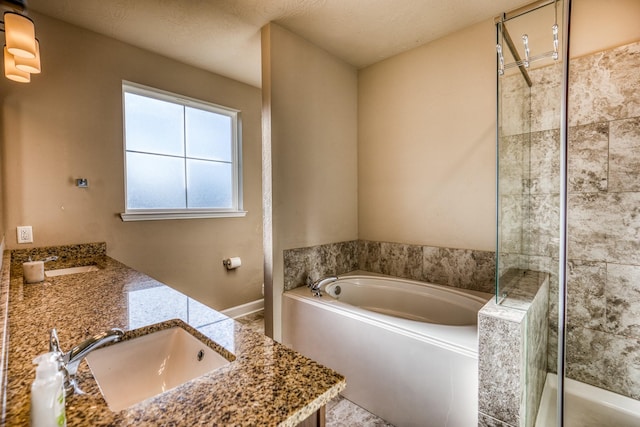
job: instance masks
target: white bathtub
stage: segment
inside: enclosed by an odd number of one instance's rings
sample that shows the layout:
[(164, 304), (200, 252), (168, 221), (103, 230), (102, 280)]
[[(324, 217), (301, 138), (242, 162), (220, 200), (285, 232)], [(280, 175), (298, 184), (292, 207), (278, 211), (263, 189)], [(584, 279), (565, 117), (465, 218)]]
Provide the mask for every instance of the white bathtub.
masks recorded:
[[(345, 397), (396, 426), (468, 427), (477, 425), (477, 313), (492, 295), (396, 278), (357, 275), (345, 276), (324, 288), (322, 297), (314, 297), (306, 287), (285, 292), (283, 300), (283, 343), (345, 375), (348, 387), (342, 393)], [(335, 293), (339, 285), (340, 294)]]
[[(565, 427), (640, 427), (640, 401), (623, 396), (589, 385), (569, 379), (565, 379)], [(535, 426), (540, 427), (556, 427), (557, 389), (557, 375), (549, 373), (547, 376)]]

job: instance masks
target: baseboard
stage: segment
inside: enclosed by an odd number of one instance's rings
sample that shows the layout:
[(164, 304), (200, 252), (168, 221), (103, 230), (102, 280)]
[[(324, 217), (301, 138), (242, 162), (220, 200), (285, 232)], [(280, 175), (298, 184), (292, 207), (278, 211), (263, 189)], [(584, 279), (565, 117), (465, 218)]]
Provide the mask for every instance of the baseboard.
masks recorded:
[(264, 309), (264, 299), (260, 299), (255, 301), (254, 301), (237, 306), (226, 309), (221, 311), (221, 313), (231, 318), (237, 318), (256, 313)]

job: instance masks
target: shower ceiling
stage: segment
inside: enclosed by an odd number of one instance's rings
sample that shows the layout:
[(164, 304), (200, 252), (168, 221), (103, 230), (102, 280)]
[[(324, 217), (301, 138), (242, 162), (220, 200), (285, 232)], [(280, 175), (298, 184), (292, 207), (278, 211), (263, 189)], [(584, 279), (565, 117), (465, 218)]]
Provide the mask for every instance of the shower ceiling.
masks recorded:
[(521, 0), (134, 0), (29, 0), (29, 9), (195, 66), (256, 86), (260, 87), (260, 28), (271, 20), (290, 30), (356, 67), (361, 68), (423, 44), (470, 25), (528, 3)]

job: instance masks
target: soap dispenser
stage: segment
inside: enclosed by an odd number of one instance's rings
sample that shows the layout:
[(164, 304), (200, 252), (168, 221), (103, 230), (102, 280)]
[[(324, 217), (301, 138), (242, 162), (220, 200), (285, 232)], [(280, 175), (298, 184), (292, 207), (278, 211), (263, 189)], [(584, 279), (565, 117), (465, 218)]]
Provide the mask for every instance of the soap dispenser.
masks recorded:
[(66, 427), (64, 379), (63, 373), (60, 370), (60, 353), (56, 352), (50, 352), (39, 355), (33, 361), (36, 366), (36, 377), (31, 386), (31, 427)]

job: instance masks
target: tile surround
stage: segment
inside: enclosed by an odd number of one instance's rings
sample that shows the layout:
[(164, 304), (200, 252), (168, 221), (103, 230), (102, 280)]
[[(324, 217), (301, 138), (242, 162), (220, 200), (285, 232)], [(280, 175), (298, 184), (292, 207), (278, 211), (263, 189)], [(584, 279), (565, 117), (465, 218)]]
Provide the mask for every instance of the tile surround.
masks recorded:
[(528, 177), (524, 172), (524, 165), (529, 163), (529, 151), (522, 148), (529, 145), (529, 134), (519, 134), (517, 135), (503, 136), (499, 142), (499, 155), (501, 172), (500, 191), (501, 195), (523, 194), (529, 185), (526, 181)]
[(529, 116), (530, 106), (529, 99), (530, 89), (522, 78), (518, 77), (514, 78), (503, 78), (503, 84), (499, 87), (501, 99), (504, 101), (500, 104), (500, 123), (502, 126), (500, 130), (501, 135), (505, 136), (518, 135), (524, 134), (530, 131), (527, 118)]
[[(640, 288), (640, 239), (640, 131), (640, 43), (635, 43), (571, 60), (569, 91), (568, 202), (568, 288), (567, 373), (569, 377), (637, 399), (640, 394), (637, 367), (640, 363), (634, 355), (640, 336)], [(549, 323), (547, 361), (549, 370), (555, 371), (557, 352), (557, 255), (559, 152), (558, 116), (560, 73), (553, 66), (532, 70), (531, 108), (527, 111), (518, 110), (508, 118), (526, 121), (531, 116), (530, 135), (526, 125), (509, 125), (510, 133), (502, 131), (500, 167), (501, 181), (500, 215), (501, 236), (500, 273), (514, 267), (538, 269), (550, 272)], [(524, 93), (521, 87), (505, 80), (506, 104), (522, 106), (516, 98)]]
[[(634, 339), (640, 339), (640, 266), (634, 265), (626, 265), (607, 263), (606, 276), (607, 279), (604, 294), (606, 298), (606, 326), (605, 330), (613, 334)], [(638, 393), (640, 396), (640, 389)]]
[(499, 236), (500, 240), (500, 253), (501, 257), (505, 255), (514, 255), (523, 253), (524, 238), (523, 231), (521, 224), (524, 223), (530, 202), (527, 197), (521, 194), (508, 194), (499, 196), (500, 205), (499, 203), (500, 228), (501, 232)]
[[(606, 264), (602, 262), (572, 260), (568, 263), (567, 286), (567, 318), (569, 323), (575, 325), (581, 325), (586, 328), (604, 331), (606, 320), (606, 301), (605, 292), (607, 277)], [(557, 292), (553, 295), (557, 296)]]
[(527, 312), (527, 322), (525, 326), (525, 338), (527, 347), (525, 361), (525, 386), (527, 390), (524, 400), (525, 425), (533, 427), (536, 419), (544, 386), (546, 380), (547, 370), (548, 324), (549, 275), (543, 274), (545, 278), (543, 283), (536, 293)]
[(560, 110), (561, 104), (557, 101), (561, 98), (562, 90), (562, 62), (552, 63), (552, 65), (530, 70), (530, 76), (535, 85), (531, 90), (531, 112), (535, 112), (531, 116), (531, 132), (537, 132), (560, 128)]
[(637, 88), (640, 87), (640, 43), (633, 43), (624, 46), (580, 58), (572, 59), (569, 80), (569, 126), (576, 126), (585, 124), (606, 122), (640, 116), (640, 99)]
[[(622, 394), (638, 398), (640, 387), (635, 367), (640, 364), (632, 355), (640, 337), (640, 290), (637, 285), (640, 281), (640, 169), (640, 72), (640, 41), (631, 44), (571, 60), (569, 82), (568, 201), (568, 320), (567, 371), (569, 377)], [(528, 268), (550, 272), (549, 323), (547, 361), (549, 371), (555, 371), (557, 354), (557, 270), (558, 244), (557, 239), (559, 195), (559, 105), (561, 81), (558, 64), (529, 71), (533, 82), (530, 109), (518, 97), (528, 97), (527, 90), (514, 80), (522, 80), (518, 75), (501, 80), (502, 98), (504, 102), (501, 120), (513, 120), (503, 125), (500, 141), (500, 275), (510, 268)], [(508, 106), (513, 112), (504, 112)]]
[(522, 340), (521, 324), (524, 313), (513, 313), (518, 314), (518, 318), (510, 319), (503, 317), (483, 314), (479, 316), (478, 325), (479, 331), (485, 332), (479, 335), (479, 410), (481, 414), (488, 415), (509, 425), (514, 426), (519, 425), (520, 388), (521, 365), (517, 357), (521, 354)]
[(462, 249), (443, 248), (396, 243), (359, 240), (304, 248), (284, 250), (284, 259), (285, 291), (307, 284), (305, 278), (310, 277), (314, 280), (329, 275), (337, 275), (358, 270), (444, 285), (487, 292), (494, 292), (495, 270), (495, 256), (494, 252)]
[(638, 174), (640, 170), (640, 117), (636, 117), (630, 119), (613, 121), (609, 123), (609, 162), (610, 166), (609, 179), (610, 181), (609, 190), (621, 192), (628, 191), (632, 191), (636, 192), (640, 191), (640, 179), (638, 179)]
[(577, 193), (569, 195), (569, 240), (568, 255), (570, 259), (577, 259), (618, 263), (640, 265), (640, 241), (637, 236), (640, 235), (640, 192), (613, 192), (609, 191), (597, 193)]
[(559, 193), (560, 159), (559, 160), (560, 134), (558, 129), (540, 131), (531, 133), (530, 138), (530, 161), (529, 165), (530, 171), (530, 192), (533, 194), (555, 194)]
[(568, 137), (568, 192), (573, 193), (606, 191), (608, 187), (609, 175), (609, 166), (607, 160), (609, 148), (609, 123), (594, 123), (586, 125), (569, 128)]
[(605, 350), (609, 345), (610, 336), (606, 333), (586, 328), (569, 326), (566, 331), (567, 348), (566, 359), (567, 364), (566, 369), (566, 373), (568, 377), (588, 384), (599, 385), (602, 383), (602, 377), (604, 370), (603, 354)]
[[(568, 277), (567, 375), (571, 378), (640, 400), (640, 284), (640, 154), (640, 92), (640, 42), (627, 45), (573, 60), (570, 77), (570, 141), (569, 245), (570, 271)], [(551, 325), (550, 336), (555, 335), (556, 325)]]
[(559, 207), (560, 199), (559, 194), (546, 194), (532, 194), (529, 198), (529, 206), (528, 215), (524, 221), (525, 227), (528, 231), (525, 235), (523, 249), (525, 254), (529, 256), (535, 256), (558, 257), (559, 245), (558, 233), (559, 225)]
[(533, 427), (547, 371), (547, 336), (549, 277), (547, 273), (526, 270), (511, 270), (506, 278), (519, 293), (516, 304), (496, 304), (494, 300), (489, 301), (478, 314), (479, 363), (479, 425), (496, 425)]
[(495, 254), (492, 252), (461, 249), (442, 248), (423, 246), (423, 281), (491, 293), (495, 293)]
[(609, 342), (603, 357), (604, 370), (603, 375), (603, 388), (640, 400), (640, 340), (618, 335), (611, 335)]
[(326, 276), (343, 274), (358, 269), (357, 246), (357, 241), (342, 242), (287, 250), (284, 251), (284, 289), (289, 290), (306, 285), (308, 279), (317, 280)]
[(373, 272), (399, 277), (420, 280), (423, 276), (423, 247), (412, 245), (383, 242), (381, 244), (380, 258), (377, 260), (381, 270)]

